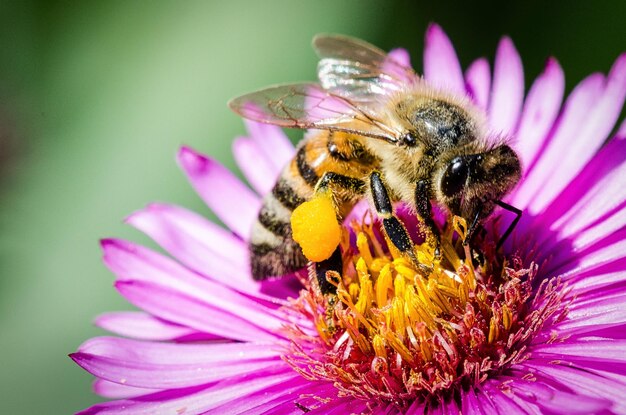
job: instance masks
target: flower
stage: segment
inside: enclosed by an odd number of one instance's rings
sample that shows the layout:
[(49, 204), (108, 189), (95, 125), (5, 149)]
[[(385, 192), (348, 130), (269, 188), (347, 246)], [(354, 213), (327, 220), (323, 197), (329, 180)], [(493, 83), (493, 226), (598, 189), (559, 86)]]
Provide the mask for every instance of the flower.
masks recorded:
[[(328, 281), (337, 286), (337, 296), (324, 296), (304, 277), (257, 283), (249, 275), (246, 240), (261, 203), (259, 196), (269, 191), (282, 166), (293, 156), (294, 149), (278, 127), (248, 123), (249, 136), (234, 141), (234, 154), (253, 191), (215, 161), (188, 148), (182, 148), (177, 159), (200, 196), (232, 232), (226, 230), (181, 207), (155, 203), (129, 217), (127, 222), (153, 238), (171, 257), (127, 241), (103, 240), (104, 261), (117, 277), (115, 287), (128, 301), (144, 311), (107, 313), (97, 318), (97, 325), (123, 337), (100, 337), (87, 340), (71, 358), (96, 377), (95, 392), (112, 400), (84, 410), (81, 414), (156, 413), (302, 414), (533, 413), (626, 413), (626, 266), (626, 192), (622, 178), (626, 172), (626, 123), (611, 136), (626, 97), (626, 54), (618, 58), (608, 75), (590, 74), (564, 99), (564, 74), (556, 60), (551, 58), (524, 98), (523, 64), (511, 40), (505, 37), (498, 46), (492, 79), (488, 60), (478, 59), (463, 73), (451, 43), (439, 26), (431, 25), (426, 34), (424, 74), (427, 81), (458, 94), (467, 94), (488, 116), (491, 129), (515, 137), (514, 146), (524, 165), (523, 179), (506, 200), (525, 212), (505, 246), (503, 255), (494, 251), (491, 234), (503, 233), (506, 215), (498, 213), (487, 225), (476, 255), (454, 249), (455, 234), (463, 236), (464, 224), (458, 218), (450, 220), (441, 242), (448, 265), (419, 270), (387, 246), (375, 221), (354, 212), (344, 244), (349, 271)], [(432, 264), (433, 248), (427, 242), (418, 246), (415, 255)], [(415, 218), (402, 210), (398, 213), (410, 229), (416, 229)], [(396, 50), (394, 57), (407, 60), (407, 53)]]

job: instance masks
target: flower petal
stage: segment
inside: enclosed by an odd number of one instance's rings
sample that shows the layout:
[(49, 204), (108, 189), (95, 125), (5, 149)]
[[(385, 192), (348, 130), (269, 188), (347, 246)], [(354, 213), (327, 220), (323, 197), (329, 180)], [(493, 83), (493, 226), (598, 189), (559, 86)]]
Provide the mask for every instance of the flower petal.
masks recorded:
[(579, 338), (570, 343), (539, 344), (533, 347), (533, 356), (541, 357), (547, 360), (560, 360), (582, 362), (598, 361), (609, 365), (612, 363), (626, 363), (626, 340), (611, 339), (609, 340), (598, 340), (596, 339), (586, 340)]
[(466, 71), (465, 78), (467, 92), (472, 96), (475, 103), (481, 108), (487, 110), (489, 103), (491, 88), (491, 79), (490, 66), (488, 60), (484, 58), (479, 58), (470, 65)]
[(428, 28), (426, 33), (424, 55), (424, 76), (427, 81), (437, 87), (456, 93), (465, 93), (464, 81), (461, 67), (453, 46), (449, 39), (441, 27), (435, 24), (431, 24)]
[(212, 304), (204, 302), (160, 285), (141, 281), (117, 281), (115, 286), (122, 296), (134, 305), (160, 318), (204, 332), (230, 339), (244, 341), (264, 341), (275, 340), (276, 336), (254, 325), (247, 320)]
[[(587, 114), (584, 121), (574, 135), (567, 138), (567, 146), (566, 151), (560, 152), (549, 167), (545, 165), (542, 171), (544, 177), (543, 184), (529, 207), (532, 212), (540, 212), (551, 202), (584, 167), (605, 141), (614, 127), (622, 108), (626, 94), (626, 53), (618, 59), (613, 66), (603, 87), (603, 93), (595, 105), (588, 105), (586, 110)], [(553, 162), (558, 159), (558, 163)], [(559, 174), (554, 174), (557, 170)], [(545, 154), (542, 158), (546, 158)]]
[(531, 381), (525, 380), (521, 377), (506, 377), (509, 381), (508, 386), (515, 396), (527, 402), (528, 404), (535, 405), (542, 409), (542, 413), (583, 414), (598, 413), (606, 409), (610, 408), (612, 402), (606, 399), (592, 397), (587, 395), (572, 393), (555, 387), (560, 385), (553, 382), (549, 384), (543, 382), (541, 378)]
[(544, 185), (547, 176), (551, 174), (554, 168), (558, 167), (556, 161), (566, 152), (571, 145), (572, 139), (577, 138), (578, 133), (582, 128), (589, 113), (589, 108), (593, 108), (600, 97), (604, 88), (604, 77), (600, 74), (592, 74), (579, 83), (567, 98), (553, 130), (547, 138), (544, 147), (533, 166), (527, 166), (524, 177), (514, 195), (512, 203), (517, 207), (523, 209), (528, 206)]
[(130, 337), (137, 339), (158, 341), (173, 340), (179, 340), (189, 338), (206, 340), (217, 338), (200, 332), (190, 328), (165, 321), (143, 312), (137, 312), (129, 311), (127, 312), (111, 312), (98, 316), (95, 321), (96, 326), (117, 334)]
[(626, 257), (626, 227), (615, 231), (598, 242), (588, 247), (581, 247), (571, 246), (571, 241), (563, 240), (560, 245), (552, 246), (552, 252), (553, 257), (541, 271), (546, 274), (557, 275), (562, 274), (562, 278), (565, 279), (578, 273), (587, 273), (593, 270), (601, 269), (605, 272), (611, 272), (615, 270), (624, 270), (623, 262)]
[[(163, 289), (170, 290), (173, 295), (181, 294), (186, 298), (192, 299), (209, 307), (222, 310), (227, 313), (252, 323), (269, 331), (277, 331), (285, 321), (278, 317), (277, 311), (269, 308), (261, 303), (210, 280), (201, 277), (172, 260), (149, 249), (126, 241), (116, 240), (103, 240), (104, 262), (114, 274), (118, 277), (118, 281), (141, 282), (148, 282), (157, 284)], [(165, 318), (171, 321), (178, 321)]]
[(178, 160), (180, 165), (187, 175), (194, 189), (217, 216), (232, 230), (244, 239), (248, 239), (252, 225), (255, 220), (261, 205), (261, 200), (246, 186), (227, 169), (216, 161), (200, 154), (188, 147), (184, 147), (179, 151)]
[(139, 388), (108, 381), (101, 379), (96, 379), (93, 385), (93, 389), (95, 393), (103, 397), (111, 399), (116, 399), (131, 398), (155, 392), (159, 390), (143, 388)]
[(234, 400), (225, 402), (220, 406), (213, 409), (210, 413), (220, 414), (225, 413), (236, 415), (270, 415), (268, 414), (285, 415), (290, 414), (297, 415), (301, 415), (305, 412), (302, 407), (309, 409), (308, 407), (296, 405), (302, 395), (311, 396), (318, 396), (319, 390), (333, 386), (325, 382), (321, 382), (315, 383), (302, 377), (298, 377), (282, 384), (274, 385), (262, 390), (255, 392), (244, 397), (240, 397)]
[(77, 415), (92, 415), (96, 414), (119, 415), (126, 415), (130, 413), (134, 415), (173, 414), (204, 414), (228, 401), (232, 401), (278, 384), (288, 384), (299, 376), (292, 371), (281, 368), (279, 370), (271, 369), (261, 371), (238, 378), (212, 384), (164, 391), (129, 399), (100, 403), (78, 413)]
[[(424, 403), (416, 400), (409, 407), (404, 414), (405, 415), (422, 415), (426, 412), (425, 411)], [(468, 414), (472, 415), (474, 414), (472, 414), (468, 412)], [(476, 415), (480, 415), (480, 412), (479, 414)]]
[(606, 377), (598, 376), (591, 371), (573, 366), (568, 366), (557, 364), (552, 364), (530, 359), (522, 365), (525, 369), (529, 369), (539, 377), (561, 384), (570, 390), (574, 390), (581, 394), (595, 398), (601, 398), (613, 403), (612, 410), (616, 413), (622, 413), (626, 412), (626, 396), (623, 392), (626, 385)]
[(564, 73), (556, 59), (550, 58), (547, 63), (543, 73), (536, 79), (528, 93), (520, 121), (519, 128), (516, 134), (514, 146), (521, 159), (523, 166), (531, 166), (544, 143), (554, 123), (559, 111), (563, 97), (565, 85)]
[(204, 384), (268, 368), (280, 363), (280, 354), (268, 344), (234, 343), (223, 343), (200, 345), (145, 342), (109, 337), (102, 337), (89, 340), (79, 348), (78, 352), (69, 356), (86, 370), (98, 377), (113, 382), (136, 387), (159, 389), (178, 388)]
[[(367, 402), (359, 399), (344, 398), (342, 399), (335, 399), (308, 412), (311, 415), (332, 415), (355, 414), (365, 413), (367, 409)], [(380, 413), (376, 411), (376, 413), (382, 415), (387, 413), (384, 412)]]
[(575, 273), (570, 277), (567, 278), (568, 288), (574, 294), (574, 303), (581, 299), (586, 299), (590, 297), (595, 301), (598, 295), (604, 296), (606, 291), (615, 286), (620, 291), (624, 289), (624, 285), (626, 285), (626, 276), (624, 271), (610, 272), (605, 273), (603, 272), (593, 271), (590, 273)]
[(594, 303), (581, 306), (573, 306), (569, 312), (566, 319), (552, 328), (562, 335), (579, 335), (593, 331), (623, 325), (626, 320), (626, 292), (606, 299), (597, 299)]
[(478, 389), (475, 389), (476, 395), (475, 393), (476, 399), (476, 407), (481, 414), (485, 415), (499, 415), (500, 413), (496, 408), (491, 400), (486, 394), (482, 388)]
[(222, 228), (208, 221), (196, 213), (174, 205), (158, 204), (151, 204), (146, 208), (136, 212), (127, 218), (127, 222), (148, 235), (173, 256), (187, 266), (210, 279), (216, 281), (237, 291), (270, 301), (281, 302), (277, 299), (260, 293), (261, 285), (252, 280), (248, 263), (248, 249), (242, 241)]
[(247, 180), (260, 195), (265, 195), (271, 190), (280, 172), (275, 172), (275, 166), (269, 161), (261, 156), (259, 145), (254, 141), (245, 137), (239, 137), (233, 143), (233, 154), (239, 168), (243, 173)]
[(285, 133), (278, 127), (273, 125), (256, 122), (248, 120), (243, 120), (249, 133), (249, 138), (255, 142), (259, 151), (266, 159), (272, 163), (273, 168), (271, 177), (276, 178), (280, 172), (294, 156), (295, 150)]
[(387, 58), (392, 60), (401, 65), (407, 68), (411, 68), (410, 54), (406, 49), (402, 48), (395, 48), (391, 50), (387, 53)]
[(492, 129), (495, 133), (500, 133), (506, 136), (515, 132), (521, 109), (524, 96), (524, 75), (521, 59), (511, 39), (505, 36), (499, 43), (495, 59), (493, 85), (490, 99), (489, 112), (489, 122)]
[(497, 414), (524, 414), (528, 412), (514, 401), (511, 397), (498, 388), (494, 387), (489, 383), (482, 388), (482, 398), (479, 394), (479, 398), (483, 403), (486, 399), (490, 401)]
[(610, 234), (623, 225), (623, 205), (626, 201), (626, 190), (623, 185), (623, 177), (626, 172), (626, 160), (623, 155), (626, 154), (626, 121), (614, 138), (595, 155), (583, 170), (545, 210), (535, 223), (535, 227), (548, 227), (552, 230), (559, 232), (559, 239), (577, 239), (577, 245), (588, 245), (592, 242)]
[(220, 341), (197, 344), (189, 344), (141, 341), (109, 336), (102, 336), (89, 339), (78, 347), (78, 352), (96, 356), (113, 358), (119, 360), (124, 360), (166, 365), (221, 363), (235, 363), (247, 361), (266, 360), (280, 357), (281, 353), (276, 342), (251, 342), (241, 343)]

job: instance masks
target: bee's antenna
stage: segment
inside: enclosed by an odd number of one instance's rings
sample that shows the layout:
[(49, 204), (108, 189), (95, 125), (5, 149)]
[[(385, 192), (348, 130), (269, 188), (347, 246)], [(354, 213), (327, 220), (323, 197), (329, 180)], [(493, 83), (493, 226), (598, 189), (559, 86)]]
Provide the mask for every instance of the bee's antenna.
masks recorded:
[(496, 251), (500, 248), (514, 229), (521, 218), (522, 214), (522, 210), (519, 209), (500, 200), (496, 200), (494, 203), (499, 206), (506, 210), (516, 214), (516, 216), (500, 239), (498, 241), (496, 247)]

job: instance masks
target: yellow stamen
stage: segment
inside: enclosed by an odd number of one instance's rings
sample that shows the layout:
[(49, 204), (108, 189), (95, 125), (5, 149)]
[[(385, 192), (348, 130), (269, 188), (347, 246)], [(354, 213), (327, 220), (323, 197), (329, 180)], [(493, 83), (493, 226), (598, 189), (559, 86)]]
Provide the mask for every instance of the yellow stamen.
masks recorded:
[(375, 335), (372, 342), (374, 351), (376, 355), (380, 357), (387, 358), (386, 344), (384, 338), (380, 335), (376, 334), (378, 335)]
[(386, 264), (380, 271), (378, 278), (376, 282), (376, 302), (378, 309), (386, 306), (388, 302), (389, 290), (393, 289), (392, 284), (392, 276), (390, 264)]

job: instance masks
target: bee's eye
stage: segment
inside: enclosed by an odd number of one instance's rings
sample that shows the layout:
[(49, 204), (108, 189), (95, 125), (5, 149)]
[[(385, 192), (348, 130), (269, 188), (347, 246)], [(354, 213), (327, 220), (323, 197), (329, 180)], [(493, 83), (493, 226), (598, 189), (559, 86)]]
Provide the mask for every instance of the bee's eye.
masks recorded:
[(441, 189), (444, 194), (449, 197), (456, 195), (461, 192), (465, 185), (469, 171), (467, 160), (461, 157), (456, 157), (451, 161), (443, 175), (441, 183)]
[(409, 132), (408, 132), (403, 135), (401, 139), (403, 144), (409, 147), (414, 147), (417, 143), (417, 139), (413, 133)]

